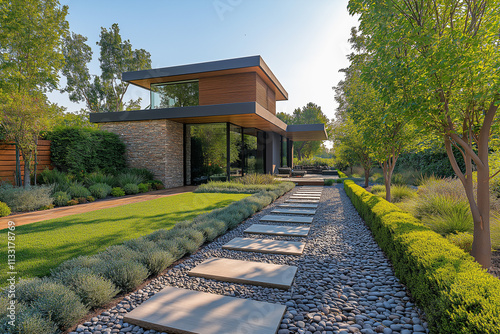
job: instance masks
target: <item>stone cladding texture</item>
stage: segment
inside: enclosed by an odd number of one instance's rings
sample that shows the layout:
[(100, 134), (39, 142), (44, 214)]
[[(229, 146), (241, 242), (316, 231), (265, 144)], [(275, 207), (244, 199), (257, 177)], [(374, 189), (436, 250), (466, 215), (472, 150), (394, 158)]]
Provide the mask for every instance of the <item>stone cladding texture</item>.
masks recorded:
[(156, 179), (161, 180), (167, 188), (183, 186), (184, 181), (183, 154), (183, 124), (167, 120), (146, 120), (144, 121), (131, 121), (102, 123), (100, 128), (118, 134), (125, 144), (127, 149), (126, 157), (129, 167), (138, 168), (145, 168), (154, 173)]

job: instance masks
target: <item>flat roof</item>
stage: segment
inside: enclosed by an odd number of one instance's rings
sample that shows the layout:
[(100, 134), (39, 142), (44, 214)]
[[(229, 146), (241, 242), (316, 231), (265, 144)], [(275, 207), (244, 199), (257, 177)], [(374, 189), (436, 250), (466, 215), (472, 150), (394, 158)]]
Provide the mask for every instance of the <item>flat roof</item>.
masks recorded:
[(156, 120), (165, 119), (187, 124), (220, 123), (228, 122), (241, 127), (250, 128), (256, 128), (263, 131), (271, 131), (282, 135), (295, 141), (318, 140), (326, 140), (327, 137), (324, 124), (288, 125), (256, 102), (243, 102), (241, 103), (234, 103), (214, 105), (195, 106), (172, 108), (152, 109), (132, 111), (111, 112), (97, 113), (90, 113), (90, 121), (94, 123), (133, 121)]
[(281, 84), (261, 57), (261, 55), (247, 57), (237, 58), (207, 62), (176, 66), (166, 67), (154, 69), (126, 72), (122, 74), (122, 80), (147, 89), (150, 89), (151, 84), (197, 79), (217, 75), (221, 75), (250, 72), (256, 72), (270, 87), (274, 89), (276, 96), (276, 100), (288, 100), (288, 94)]

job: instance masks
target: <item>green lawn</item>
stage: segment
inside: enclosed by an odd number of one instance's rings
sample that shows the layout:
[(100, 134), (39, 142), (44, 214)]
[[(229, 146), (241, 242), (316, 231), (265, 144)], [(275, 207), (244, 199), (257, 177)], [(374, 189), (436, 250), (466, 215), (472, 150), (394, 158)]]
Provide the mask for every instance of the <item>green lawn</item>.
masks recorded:
[[(198, 215), (229, 204), (251, 195), (245, 194), (194, 193), (186, 193), (168, 197), (80, 214), (20, 226), (16, 228), (16, 269), (20, 278), (47, 275), (50, 270), (66, 260), (79, 255), (88, 255), (97, 253), (112, 245), (147, 234), (162, 228), (170, 229), (179, 221), (191, 219)], [(7, 229), (0, 231), (1, 240), (0, 251), (3, 256), (0, 286), (5, 286), (7, 282)]]

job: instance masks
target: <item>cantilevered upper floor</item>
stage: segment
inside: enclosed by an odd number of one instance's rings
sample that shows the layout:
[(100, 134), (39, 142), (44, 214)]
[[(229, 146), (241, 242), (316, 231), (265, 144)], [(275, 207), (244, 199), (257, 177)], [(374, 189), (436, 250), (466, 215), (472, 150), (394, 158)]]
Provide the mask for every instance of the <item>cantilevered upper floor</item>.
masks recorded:
[(150, 108), (141, 111), (91, 114), (91, 121), (98, 123), (105, 122), (151, 120), (156, 119), (166, 119), (185, 124), (196, 123), (216, 123), (227, 122), (243, 127), (274, 132), (293, 140), (327, 140), (324, 124), (304, 127), (296, 126), (289, 127), (276, 116), (276, 101), (288, 100), (288, 94), (284, 88), (260, 56), (247, 57), (146, 70), (122, 73), (122, 80), (149, 90), (151, 95)]

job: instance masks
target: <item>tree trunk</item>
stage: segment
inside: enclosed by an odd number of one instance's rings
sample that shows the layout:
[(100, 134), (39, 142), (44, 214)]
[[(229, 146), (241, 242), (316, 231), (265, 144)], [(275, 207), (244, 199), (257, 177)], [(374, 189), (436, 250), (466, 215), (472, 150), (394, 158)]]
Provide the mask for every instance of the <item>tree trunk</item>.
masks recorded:
[(22, 185), (21, 171), (20, 160), (20, 154), (18, 144), (17, 146), (17, 142), (15, 145), (16, 162), (15, 179), (15, 185), (19, 187), (23, 186)]
[(384, 161), (382, 165), (383, 172), (384, 178), (384, 183), (386, 191), (386, 200), (389, 202), (391, 202), (391, 181), (392, 173), (389, 172), (390, 169), (387, 161)]
[(348, 167), (350, 167), (350, 174), (352, 177), (352, 167), (353, 169), (352, 164)]
[(489, 180), (489, 170), (487, 157), (486, 156), (485, 166), (483, 166), (477, 170), (477, 205), (480, 216), (474, 219), (474, 233), (471, 254), (475, 259), (479, 263), (486, 269), (491, 266), (491, 248), (490, 225), (490, 203)]
[(365, 188), (368, 187), (369, 182), (370, 168), (364, 168), (364, 173), (365, 181), (365, 185), (364, 183)]
[(23, 160), (25, 161), (24, 168), (24, 186), (25, 188), (30, 186), (31, 184), (30, 174), (30, 170), (28, 164), (26, 163), (26, 159)]

